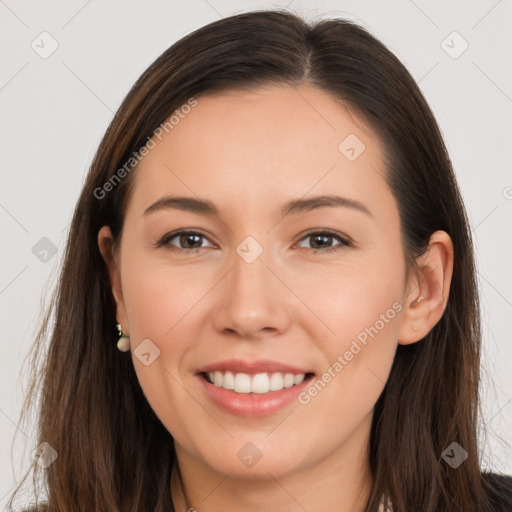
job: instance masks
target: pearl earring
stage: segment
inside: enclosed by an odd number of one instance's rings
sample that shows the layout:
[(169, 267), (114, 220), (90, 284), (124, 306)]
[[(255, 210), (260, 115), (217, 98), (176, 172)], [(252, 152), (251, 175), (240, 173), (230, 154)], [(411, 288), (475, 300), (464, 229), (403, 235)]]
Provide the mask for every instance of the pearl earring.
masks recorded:
[(129, 351), (130, 347), (130, 337), (126, 335), (123, 333), (121, 324), (118, 323), (116, 327), (119, 333), (119, 338), (117, 343), (117, 347), (121, 352), (125, 352)]

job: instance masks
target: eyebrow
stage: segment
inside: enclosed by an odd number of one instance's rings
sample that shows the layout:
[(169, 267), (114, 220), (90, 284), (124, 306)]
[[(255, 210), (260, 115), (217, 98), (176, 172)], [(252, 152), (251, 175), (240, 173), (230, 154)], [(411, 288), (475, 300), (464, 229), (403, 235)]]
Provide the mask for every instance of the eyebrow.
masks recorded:
[[(304, 199), (299, 199), (293, 200), (287, 203), (282, 207), (281, 212), (282, 217), (308, 212), (323, 207), (344, 207), (357, 210), (373, 218), (373, 216), (368, 208), (362, 203), (355, 200), (334, 195), (322, 195)], [(144, 215), (161, 210), (172, 209), (176, 209), (209, 216), (219, 216), (219, 211), (212, 201), (190, 197), (166, 196), (159, 199), (145, 210)]]

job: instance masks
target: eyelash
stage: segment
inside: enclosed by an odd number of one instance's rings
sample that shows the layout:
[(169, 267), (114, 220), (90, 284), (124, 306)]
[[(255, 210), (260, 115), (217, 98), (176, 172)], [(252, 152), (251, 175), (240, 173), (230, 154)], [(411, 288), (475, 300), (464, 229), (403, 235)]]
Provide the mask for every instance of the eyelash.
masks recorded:
[[(206, 239), (207, 237), (198, 231), (188, 230), (182, 230), (180, 231), (176, 231), (163, 236), (155, 245), (158, 249), (159, 248), (164, 246), (170, 250), (178, 252), (196, 253), (202, 249), (204, 249), (204, 247), (190, 249), (177, 247), (170, 244), (170, 241), (182, 235), (197, 235)], [(307, 232), (299, 241), (299, 242), (314, 235), (326, 235), (338, 239), (339, 244), (325, 249), (309, 249), (314, 253), (327, 253), (336, 251), (344, 247), (353, 247), (353, 243), (348, 239), (335, 232), (328, 230), (318, 230)]]

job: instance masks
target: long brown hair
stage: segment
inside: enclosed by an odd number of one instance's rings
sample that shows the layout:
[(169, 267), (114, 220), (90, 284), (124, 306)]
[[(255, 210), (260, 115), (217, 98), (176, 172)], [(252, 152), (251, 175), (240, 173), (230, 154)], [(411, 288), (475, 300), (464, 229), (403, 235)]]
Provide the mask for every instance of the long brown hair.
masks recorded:
[[(406, 346), (399, 345), (389, 379), (375, 407), (370, 442), (370, 464), (375, 482), (365, 512), (376, 512), (382, 493), (390, 495), (395, 512), (491, 511), (485, 480), (481, 475), (477, 434), (480, 357), (480, 319), (471, 236), (465, 210), (443, 140), (433, 115), (410, 73), (386, 47), (360, 26), (342, 19), (323, 20), (310, 24), (289, 11), (254, 11), (218, 20), (189, 34), (165, 51), (141, 76), (126, 97), (109, 126), (92, 163), (72, 221), (60, 281), (48, 314), (35, 342), (31, 385), (22, 412), (22, 419), (40, 394), (38, 443), (47, 442), (59, 456), (43, 473), (48, 512), (99, 511), (171, 511), (170, 476), (175, 455), (173, 440), (145, 399), (130, 358), (117, 352), (116, 313), (106, 268), (97, 245), (97, 234), (102, 225), (110, 225), (115, 239), (119, 242), (133, 171), (115, 182), (114, 176), (145, 143), (154, 130), (190, 99), (225, 90), (284, 84), (311, 84), (327, 92), (355, 111), (378, 132), (386, 148), (387, 182), (397, 201), (408, 271), (414, 268), (414, 259), (425, 251), (432, 232), (444, 229), (452, 238), (455, 258), (449, 301), (443, 316), (423, 341)], [(440, 457), (445, 449), (455, 441), (469, 454), (464, 462), (455, 470)], [(33, 471), (34, 483), (42, 470), (35, 461), (23, 480)]]

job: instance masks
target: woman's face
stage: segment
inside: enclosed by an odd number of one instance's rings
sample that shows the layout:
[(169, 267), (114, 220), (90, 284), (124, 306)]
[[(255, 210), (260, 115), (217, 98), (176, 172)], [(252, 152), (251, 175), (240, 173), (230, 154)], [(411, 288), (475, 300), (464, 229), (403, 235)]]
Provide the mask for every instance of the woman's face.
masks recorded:
[[(283, 475), (331, 460), (359, 460), (366, 454), (373, 409), (389, 375), (404, 319), (402, 307), (408, 295), (397, 205), (385, 181), (382, 148), (376, 134), (322, 90), (304, 86), (296, 87), (266, 87), (256, 92), (232, 92), (197, 98), (197, 105), (158, 140), (137, 169), (125, 219), (119, 255), (117, 289), (118, 319), (130, 337), (133, 363), (142, 388), (152, 408), (174, 438), (178, 455), (211, 470), (252, 478)], [(219, 363), (214, 380), (236, 390), (222, 389), (206, 381), (204, 372)], [(206, 207), (191, 209), (201, 201), (207, 201), (217, 210), (215, 215)], [(315, 375), (292, 387), (278, 388), (300, 381), (303, 373)], [(191, 201), (171, 202), (180, 196)], [(194, 234), (178, 236), (183, 229)]]

